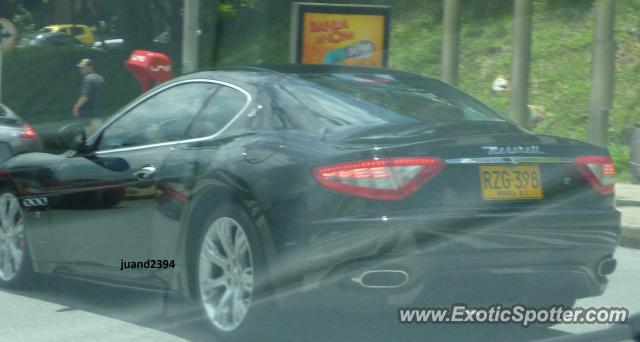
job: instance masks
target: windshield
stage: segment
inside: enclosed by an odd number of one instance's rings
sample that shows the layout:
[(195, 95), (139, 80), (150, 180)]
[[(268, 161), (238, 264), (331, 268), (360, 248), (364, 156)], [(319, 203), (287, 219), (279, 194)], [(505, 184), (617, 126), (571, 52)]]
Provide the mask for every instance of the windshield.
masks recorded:
[(46, 33), (55, 32), (58, 30), (53, 28), (48, 27), (44, 27), (46, 28), (43, 28), (37, 31), (37, 33), (41, 33), (39, 34)]

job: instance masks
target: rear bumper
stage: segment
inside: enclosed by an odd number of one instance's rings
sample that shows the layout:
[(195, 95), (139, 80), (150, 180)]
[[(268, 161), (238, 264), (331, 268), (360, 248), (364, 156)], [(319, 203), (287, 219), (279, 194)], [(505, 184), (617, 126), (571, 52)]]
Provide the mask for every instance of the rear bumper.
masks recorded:
[[(307, 300), (321, 295), (321, 303), (333, 306), (348, 303), (355, 307), (414, 305), (422, 301), (433, 303), (439, 300), (491, 303), (498, 301), (522, 302), (526, 300), (576, 298), (599, 295), (604, 291), (607, 281), (599, 268), (601, 262), (612, 257), (618, 242), (620, 233), (620, 214), (614, 208), (568, 212), (550, 209), (516, 213), (445, 212), (413, 215), (401, 213), (371, 217), (355, 217), (309, 222), (296, 226), (300, 233), (271, 269), (272, 278), (279, 288), (285, 288), (288, 295)], [(367, 288), (353, 281), (369, 270), (399, 270), (409, 275), (406, 284), (393, 288)]]
[(2, 142), (0, 148), (0, 163), (5, 161), (12, 156), (19, 154), (30, 152), (36, 152), (42, 150), (42, 142), (38, 139), (27, 139), (17, 138), (13, 137), (13, 138), (5, 140), (7, 142)]
[[(363, 260), (345, 263), (328, 271), (307, 275), (300, 285), (286, 290), (287, 305), (294, 302), (303, 307), (315, 306), (336, 307), (357, 311), (364, 311), (411, 306), (446, 306), (458, 303), (470, 305), (510, 304), (521, 303), (537, 306), (560, 305), (572, 299), (602, 295), (607, 285), (606, 277), (598, 275), (595, 270), (600, 260), (611, 257), (610, 251), (603, 249), (585, 256), (585, 250), (557, 251), (545, 254), (542, 258), (538, 256), (534, 262), (526, 257), (534, 255), (534, 251), (487, 253), (465, 256), (470, 260), (463, 260), (458, 256), (440, 256), (425, 254), (415, 259), (399, 258), (390, 258), (386, 260)], [(365, 288), (352, 280), (371, 270), (404, 270), (409, 276), (408, 282), (399, 288)]]

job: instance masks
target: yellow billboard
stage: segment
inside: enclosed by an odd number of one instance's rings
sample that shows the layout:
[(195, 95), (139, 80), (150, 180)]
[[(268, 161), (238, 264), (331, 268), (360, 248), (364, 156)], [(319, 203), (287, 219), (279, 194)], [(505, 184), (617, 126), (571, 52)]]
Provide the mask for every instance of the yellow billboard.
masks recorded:
[(339, 64), (365, 66), (382, 67), (387, 66), (388, 46), (389, 6), (326, 5), (322, 4), (295, 3), (293, 9), (293, 19), (292, 39), (293, 43), (292, 54), (292, 62), (307, 64)]

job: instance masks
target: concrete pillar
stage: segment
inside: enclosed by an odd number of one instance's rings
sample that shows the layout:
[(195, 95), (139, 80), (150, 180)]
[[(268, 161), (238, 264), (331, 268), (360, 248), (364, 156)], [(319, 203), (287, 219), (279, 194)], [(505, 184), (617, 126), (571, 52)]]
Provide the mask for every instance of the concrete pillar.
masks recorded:
[(592, 65), (593, 69), (592, 76), (592, 83), (590, 101), (590, 110), (588, 134), (588, 141), (596, 145), (606, 147), (608, 143), (608, 116), (613, 104), (615, 61), (614, 25), (615, 11), (615, 0), (597, 0), (596, 5), (596, 14), (594, 48), (593, 52)]

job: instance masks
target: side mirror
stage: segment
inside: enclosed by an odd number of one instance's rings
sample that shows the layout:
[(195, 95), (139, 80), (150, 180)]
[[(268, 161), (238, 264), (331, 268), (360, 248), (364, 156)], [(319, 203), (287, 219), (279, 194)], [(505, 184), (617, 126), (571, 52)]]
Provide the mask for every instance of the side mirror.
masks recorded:
[(74, 123), (63, 126), (59, 129), (56, 135), (56, 143), (61, 149), (78, 151), (79, 152), (84, 152), (88, 151), (88, 147), (86, 143), (87, 138), (83, 127), (78, 123)]

